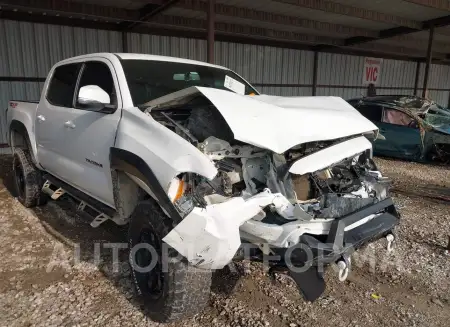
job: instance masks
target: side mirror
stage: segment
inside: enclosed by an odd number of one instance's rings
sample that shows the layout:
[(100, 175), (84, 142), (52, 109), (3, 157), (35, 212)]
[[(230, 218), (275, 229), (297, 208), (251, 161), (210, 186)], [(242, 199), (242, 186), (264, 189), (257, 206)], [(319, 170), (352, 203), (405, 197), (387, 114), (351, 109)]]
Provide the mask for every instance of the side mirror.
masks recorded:
[(77, 103), (79, 105), (84, 109), (94, 111), (100, 111), (110, 104), (110, 96), (103, 89), (96, 85), (87, 85), (80, 88), (78, 96)]

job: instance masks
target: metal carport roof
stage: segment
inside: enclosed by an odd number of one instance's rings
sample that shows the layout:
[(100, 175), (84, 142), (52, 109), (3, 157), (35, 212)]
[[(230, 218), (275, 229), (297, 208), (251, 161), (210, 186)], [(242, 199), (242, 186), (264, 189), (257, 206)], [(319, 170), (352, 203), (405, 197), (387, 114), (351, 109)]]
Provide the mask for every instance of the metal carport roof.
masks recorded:
[[(430, 27), (435, 25), (433, 51), (434, 62), (446, 63), (450, 61), (450, 15), (450, 1), (446, 0), (272, 0), (216, 0), (214, 5), (215, 17), (215, 39), (324, 51), (360, 54), (371, 54), (382, 57), (416, 60), (425, 60)], [(208, 0), (72, 0), (0, 0), (0, 18), (40, 22), (53, 24), (79, 26), (102, 29), (206, 38)]]

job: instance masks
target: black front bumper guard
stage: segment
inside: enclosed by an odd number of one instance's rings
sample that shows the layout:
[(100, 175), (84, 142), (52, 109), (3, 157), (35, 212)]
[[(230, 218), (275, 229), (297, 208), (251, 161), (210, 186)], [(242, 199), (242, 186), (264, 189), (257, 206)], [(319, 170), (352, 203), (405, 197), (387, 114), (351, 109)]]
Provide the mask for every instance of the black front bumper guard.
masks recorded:
[[(300, 291), (307, 301), (314, 301), (325, 291), (325, 282), (323, 278), (323, 270), (319, 269), (342, 258), (347, 261), (354, 251), (366, 244), (391, 234), (395, 226), (399, 223), (400, 217), (391, 198), (388, 198), (377, 203), (366, 207), (341, 218), (337, 218), (332, 224), (328, 235), (325, 240), (313, 235), (307, 234), (302, 235), (299, 243), (291, 248), (287, 249), (276, 248), (271, 249), (283, 258), (285, 258), (286, 252), (290, 253), (289, 259), (289, 263), (282, 261), (281, 265), (288, 268), (289, 273), (296, 283)], [(373, 214), (379, 214), (378, 216), (350, 230), (345, 231), (346, 226), (349, 226)], [(300, 273), (298, 267), (305, 267)], [(274, 268), (278, 268), (280, 266), (278, 263)]]

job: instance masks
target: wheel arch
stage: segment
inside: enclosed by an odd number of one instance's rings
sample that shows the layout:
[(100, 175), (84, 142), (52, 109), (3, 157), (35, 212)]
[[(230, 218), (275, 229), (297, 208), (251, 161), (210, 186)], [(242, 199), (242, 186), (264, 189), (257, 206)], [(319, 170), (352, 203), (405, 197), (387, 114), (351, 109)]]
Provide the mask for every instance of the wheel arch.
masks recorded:
[[(157, 179), (153, 171), (141, 157), (129, 151), (111, 146), (110, 151), (110, 156), (111, 170), (127, 174), (137, 185), (154, 199), (160, 206), (169, 218), (178, 224), (182, 219), (178, 212)], [(120, 207), (119, 196), (114, 196), (116, 206)], [(113, 182), (114, 184), (116, 179), (116, 185), (113, 185), (113, 189), (118, 190), (118, 180), (113, 177)]]
[(35, 155), (34, 150), (31, 143), (30, 136), (26, 127), (21, 121), (17, 120), (12, 120), (10, 124), (9, 130), (8, 141), (13, 152), (15, 147), (20, 147), (26, 149), (30, 154), (32, 162), (37, 166), (37, 161)]
[(23, 144), (26, 138), (29, 140), (28, 132), (24, 124), (21, 122), (17, 120), (12, 120), (10, 125), (9, 132), (9, 137), (8, 139), (10, 147), (21, 146), (28, 148), (29, 144)]

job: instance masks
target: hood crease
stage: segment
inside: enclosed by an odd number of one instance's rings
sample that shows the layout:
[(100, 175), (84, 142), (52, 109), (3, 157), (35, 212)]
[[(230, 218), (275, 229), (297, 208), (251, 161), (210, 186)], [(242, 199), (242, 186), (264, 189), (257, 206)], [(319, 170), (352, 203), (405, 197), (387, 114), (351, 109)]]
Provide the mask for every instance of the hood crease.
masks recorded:
[(188, 102), (192, 98), (201, 94), (207, 98), (219, 111), (233, 132), (235, 139), (255, 146), (268, 149), (277, 153), (282, 153), (300, 144), (318, 141), (326, 141), (354, 135), (378, 131), (377, 127), (341, 98), (337, 97), (287, 97), (263, 95), (249, 96), (212, 88), (200, 87), (191, 87), (154, 100), (145, 104), (152, 110), (161, 110)]

